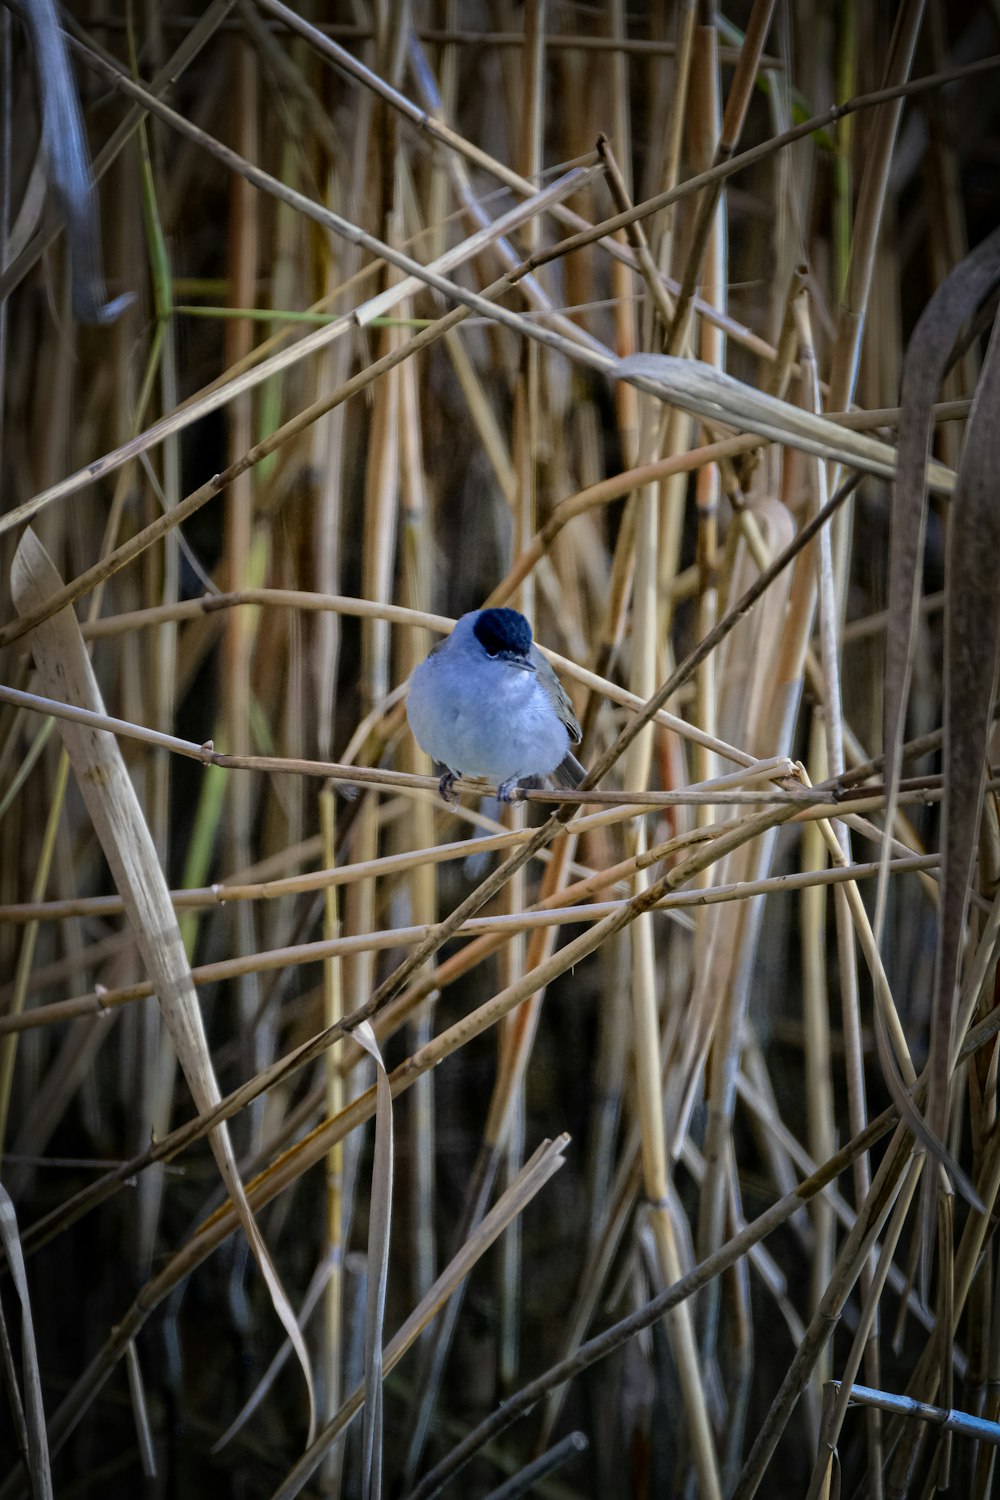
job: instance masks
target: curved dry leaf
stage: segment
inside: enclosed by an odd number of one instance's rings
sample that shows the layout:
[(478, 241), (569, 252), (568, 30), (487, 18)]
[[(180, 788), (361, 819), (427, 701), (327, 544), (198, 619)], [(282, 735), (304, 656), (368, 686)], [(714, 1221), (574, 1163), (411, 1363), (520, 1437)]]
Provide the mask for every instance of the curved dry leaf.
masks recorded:
[(15, 1210), (12, 1200), (4, 1187), (0, 1184), (0, 1236), (12, 1280), (21, 1306), (21, 1341), (29, 1467), (32, 1493), (36, 1500), (52, 1500), (53, 1494), (45, 1419), (28, 1287)]
[(942, 888), (939, 938), (931, 1025), (927, 1119), (931, 1129), (941, 1136), (946, 1126), (952, 1031), (964, 929), (979, 826), (995, 679), (1000, 651), (1000, 595), (995, 572), (1000, 551), (1000, 506), (997, 502), (997, 474), (1000, 467), (1000, 330), (994, 325), (971, 412), (950, 513), (946, 569), (945, 678), (942, 833)]
[[(958, 330), (1000, 280), (1000, 233), (998, 229), (964, 259), (937, 288), (916, 324), (904, 361), (898, 441), (898, 466), (892, 493), (887, 622), (884, 677), (883, 732), (888, 788), (886, 818), (889, 827), (894, 811), (905, 710), (912, 666), (919, 599), (918, 570), (923, 547), (926, 516), (926, 473), (930, 452), (933, 403), (946, 373)], [(887, 884), (884, 875), (880, 880), (876, 934), (880, 931)]]
[[(221, 1100), (187, 956), (155, 846), (115, 735), (80, 723), (59, 719), (59, 727), (79, 788), (106, 858), (169, 1033), (199, 1113), (212, 1109)], [(27, 637), (42, 684), (49, 696), (104, 714), (104, 704), (75, 613), (67, 606), (36, 627)], [(210, 1132), (210, 1143), (218, 1168), (264, 1277), (274, 1307), (293, 1344), (307, 1383), (310, 1443), (315, 1432), (315, 1395), (306, 1345), (244, 1192), (227, 1126), (223, 1122)], [(44, 603), (63, 586), (61, 577), (35, 533), (28, 527), (19, 544), (11, 571), (12, 597), (21, 615)]]
[[(667, 355), (636, 354), (617, 361), (609, 373), (708, 421), (779, 443), (886, 479), (896, 472), (896, 451), (891, 445), (756, 389), (701, 361)], [(950, 493), (956, 480), (952, 471), (940, 464), (929, 465), (928, 482), (937, 492)]]
[[(286, 1339), (273, 1356), (267, 1368), (241, 1409), (222, 1435), (213, 1445), (211, 1451), (215, 1455), (222, 1451), (245, 1425), (265, 1400), (279, 1374), (293, 1350), (290, 1340)], [(333, 1251), (327, 1254), (316, 1268), (302, 1303), (298, 1320), (300, 1328), (304, 1331), (309, 1319), (328, 1284), (335, 1267), (335, 1255)]]

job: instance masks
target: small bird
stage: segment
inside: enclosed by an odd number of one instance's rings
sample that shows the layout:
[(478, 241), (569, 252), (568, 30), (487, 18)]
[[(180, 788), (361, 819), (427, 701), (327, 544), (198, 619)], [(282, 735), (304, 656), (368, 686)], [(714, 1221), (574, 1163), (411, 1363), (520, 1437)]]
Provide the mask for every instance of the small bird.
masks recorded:
[(441, 796), (451, 801), (453, 784), (460, 775), (481, 776), (497, 782), (497, 799), (508, 803), (516, 786), (524, 779), (551, 776), (558, 785), (575, 787), (586, 773), (569, 748), (581, 741), (581, 731), (568, 697), (548, 662), (534, 644), (528, 619), (512, 608), (491, 608), (463, 614), (449, 636), (436, 645), (410, 676), (407, 709), (410, 726), (420, 746), (446, 770), (439, 783)]

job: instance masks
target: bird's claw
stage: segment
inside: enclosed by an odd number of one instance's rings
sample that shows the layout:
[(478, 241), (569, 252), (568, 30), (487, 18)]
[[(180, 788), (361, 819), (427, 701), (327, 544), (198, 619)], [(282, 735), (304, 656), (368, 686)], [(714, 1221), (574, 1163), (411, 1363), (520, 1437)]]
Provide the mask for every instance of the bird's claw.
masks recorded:
[(514, 799), (514, 795), (519, 789), (520, 778), (517, 775), (504, 781), (498, 786), (496, 795), (499, 802), (508, 806)]
[(458, 772), (448, 770), (439, 778), (439, 794), (446, 803), (457, 804), (459, 800), (458, 795), (453, 791), (454, 784), (458, 778)]

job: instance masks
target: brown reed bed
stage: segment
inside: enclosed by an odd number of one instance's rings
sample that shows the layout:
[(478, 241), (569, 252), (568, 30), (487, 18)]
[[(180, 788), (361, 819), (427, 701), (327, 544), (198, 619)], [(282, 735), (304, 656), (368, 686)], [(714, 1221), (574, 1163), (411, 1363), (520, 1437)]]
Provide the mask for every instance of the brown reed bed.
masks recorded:
[[(203, 7), (0, 6), (0, 1361), (0, 1497), (63, 1495), (714, 1497), (991, 1495), (1000, 1440), (997, 1071), (1000, 833), (995, 762), (1000, 346), (990, 337), (1000, 280), (995, 122), (1000, 33), (991, 7), (934, 3), (586, 6), (567, 3), (287, 6), (279, 0), (216, 0)], [(574, 700), (588, 778), (575, 794), (533, 788), (505, 809), (467, 780), (450, 806), (405, 725), (405, 680), (458, 614), (485, 603), (522, 609)]]

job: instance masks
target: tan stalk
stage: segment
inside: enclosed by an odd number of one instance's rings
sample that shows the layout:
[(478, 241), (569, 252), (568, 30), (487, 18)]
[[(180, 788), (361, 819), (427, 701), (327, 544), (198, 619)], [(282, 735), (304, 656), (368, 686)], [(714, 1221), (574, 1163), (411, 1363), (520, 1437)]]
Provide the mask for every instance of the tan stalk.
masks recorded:
[[(212, 984), (248, 971), (271, 972), (297, 965), (322, 962), (331, 957), (376, 952), (423, 941), (427, 926), (384, 930), (257, 953), (248, 957), (224, 960), (194, 968), (191, 973), (196, 984)], [(455, 930), (459, 935), (498, 934), (497, 940), (472, 945), (437, 971), (431, 984), (432, 989), (465, 972), (502, 943), (504, 936), (556, 925), (572, 925), (585, 920), (600, 920), (622, 909), (621, 901), (561, 907), (553, 903), (566, 898), (567, 892), (555, 892), (539, 911), (506, 916), (471, 918)], [(804, 889), (812, 884), (836, 885), (870, 877), (879, 869), (875, 862), (819, 872), (810, 871), (714, 885), (661, 897), (651, 909), (675, 915), (687, 908), (740, 901), (760, 895)], [(150, 983), (141, 981), (128, 986), (101, 989), (93, 993), (0, 1018), (0, 1036), (89, 1015), (102, 1015), (151, 995)], [(385, 1007), (385, 1025), (406, 1013), (423, 997), (421, 981)], [(917, 873), (935, 867), (937, 855), (891, 860), (890, 867), (893, 871)], [(604, 882), (657, 862), (660, 850), (621, 863)], [(736, 825), (723, 825), (719, 837), (730, 834)], [(690, 922), (682, 919), (680, 925), (690, 927)], [(867, 925), (859, 916), (859, 928)]]
[[(225, 666), (221, 707), (221, 734), (226, 750), (238, 755), (250, 753), (251, 660), (257, 633), (256, 612), (242, 612), (228, 620), (224, 648)], [(258, 264), (258, 197), (246, 180), (238, 176), (231, 181), (231, 236), (228, 252), (230, 289), (234, 306), (246, 307), (255, 305)], [(228, 588), (238, 589), (264, 580), (254, 577), (253, 559), (255, 478), (249, 470), (235, 477), (225, 494), (225, 571)], [(258, 153), (257, 62), (251, 46), (239, 39), (232, 59), (238, 127), (238, 143), (243, 155), (255, 160)], [(256, 797), (253, 779), (248, 776), (229, 788), (225, 842), (227, 863), (239, 869), (250, 862), (250, 842)], [(263, 1058), (259, 1032), (254, 1032), (253, 1021), (260, 1007), (260, 994), (254, 976), (246, 975), (236, 983), (236, 1007), (242, 1034), (248, 1038), (247, 1051), (258, 1068)], [(230, 407), (227, 444), (229, 463), (250, 448), (253, 436), (253, 405), (249, 393)], [(226, 323), (226, 360), (229, 365), (245, 356), (253, 341), (253, 323), (236, 320)], [(257, 944), (253, 911), (240, 906), (232, 911), (233, 945), (241, 952), (255, 951)], [(263, 1119), (259, 1109), (253, 1117), (255, 1135)]]
[[(830, 1047), (829, 992), (826, 975), (826, 949), (828, 902), (825, 888), (815, 884), (803, 890), (801, 904), (801, 939), (803, 947), (803, 1021), (805, 1037), (805, 1072), (807, 1095), (809, 1149), (813, 1159), (824, 1159), (835, 1147), (835, 1122)], [(816, 1241), (811, 1261), (810, 1309), (817, 1307), (832, 1272), (835, 1250), (833, 1211), (825, 1196), (813, 1205), (812, 1216)], [(826, 865), (825, 847), (817, 823), (812, 822), (803, 831), (801, 859), (804, 869), (821, 869)], [(821, 780), (826, 776), (825, 742), (817, 714), (813, 714), (810, 737), (809, 772), (811, 781)], [(816, 1370), (815, 1383), (826, 1382), (831, 1376), (830, 1356), (825, 1350)]]
[[(704, 1139), (705, 1167), (700, 1186), (696, 1244), (700, 1257), (720, 1243), (724, 1235), (726, 1185), (730, 1177), (730, 1124), (726, 1102), (728, 1062), (725, 1041), (718, 1039), (706, 1070), (705, 1095), (708, 1123)], [(695, 172), (709, 166), (718, 147), (721, 118), (716, 27), (700, 26), (695, 34), (689, 97), (689, 148)], [(717, 466), (704, 466), (694, 479), (697, 523), (696, 559), (699, 575), (696, 636), (703, 640), (717, 625), (719, 597), (717, 576), (719, 473)], [(717, 1011), (725, 981), (723, 970), (728, 964), (732, 908), (700, 912), (694, 950), (695, 977), (691, 1000), (692, 1034), (700, 1028), (707, 1047), (706, 1007)], [(724, 203), (713, 204), (703, 249), (707, 265), (707, 300), (724, 309), (726, 300), (726, 224)], [(714, 734), (718, 723), (720, 658), (715, 652), (700, 665), (696, 681), (696, 721)], [(699, 1342), (701, 1358), (707, 1367), (716, 1359), (716, 1342), (722, 1282), (708, 1288), (699, 1308)], [(702, 324), (697, 355), (707, 364), (722, 369), (725, 362), (724, 342)], [(693, 1081), (690, 1053), (681, 1056), (672, 1094), (678, 1102)], [(715, 774), (714, 756), (700, 749), (695, 752), (695, 779)], [(669, 336), (673, 342), (683, 325), (685, 296), (683, 288)], [(736, 1325), (744, 1321), (739, 1282), (732, 1285)], [(707, 807), (696, 813), (698, 826), (709, 827), (713, 815)], [(676, 1112), (671, 1121), (675, 1151), (681, 1138)], [(704, 885), (710, 880), (706, 869), (699, 882)], [(734, 1416), (740, 1395), (734, 1391)]]
[[(343, 1361), (344, 1153), (342, 1142), (336, 1142), (330, 1147), (325, 1166), (326, 1250), (331, 1258), (331, 1270), (323, 1300), (321, 1363), (323, 1378), (323, 1416), (328, 1422), (340, 1405)], [(336, 1026), (343, 1014), (343, 980), (341, 959), (332, 954), (324, 963), (324, 1022), (327, 1027)], [(332, 787), (324, 787), (319, 794), (319, 820), (326, 864), (332, 865), (336, 846), (336, 793)], [(328, 1052), (325, 1058), (325, 1108), (330, 1117), (339, 1114), (345, 1104), (344, 1077)], [(329, 942), (336, 941), (340, 928), (336, 887), (328, 886), (324, 892), (323, 918), (324, 939)], [(338, 1447), (329, 1456), (324, 1469), (324, 1481), (335, 1490), (338, 1486), (343, 1449)]]
[[(313, 581), (318, 592), (337, 592), (341, 582), (341, 497), (345, 481), (347, 457), (346, 430), (348, 408), (341, 404), (323, 421), (317, 423), (311, 437), (318, 474), (313, 537), (314, 553)], [(322, 615), (316, 621), (312, 677), (317, 698), (317, 750), (322, 758), (331, 758), (333, 751), (333, 724), (341, 640), (338, 617)], [(337, 389), (347, 378), (351, 351), (346, 340), (325, 348), (318, 363), (320, 388)], [(334, 246), (324, 264), (327, 292), (332, 294), (340, 279), (349, 280), (358, 263), (357, 248), (343, 242)], [(355, 151), (360, 159), (367, 139), (370, 111), (362, 105), (356, 113)], [(338, 172), (332, 170), (327, 179), (327, 197), (339, 199), (346, 191), (346, 183)]]
[[(683, 132), (698, 12), (697, 0), (681, 0), (675, 8), (677, 40), (667, 125), (663, 150), (663, 163), (659, 191), (668, 193), (676, 186), (680, 173)], [(657, 262), (663, 272), (670, 272), (674, 262), (675, 213), (668, 207), (656, 224), (656, 248)], [(668, 321), (664, 326), (664, 333), (670, 328)]]
[[(422, 609), (430, 602), (432, 567), (431, 505), (426, 483), (420, 429), (416, 373), (412, 364), (403, 367), (400, 393), (403, 520), (401, 539), (403, 597), (414, 607)], [(410, 1125), (410, 1190), (413, 1294), (423, 1296), (434, 1277), (437, 1262), (434, 1223), (436, 1140), (433, 1090), (428, 1081), (415, 1089)], [(433, 865), (403, 854), (400, 861), (408, 861), (407, 893), (411, 916), (416, 924), (431, 924), (437, 915), (437, 886)], [(434, 810), (430, 800), (415, 801), (410, 818), (399, 827), (398, 839), (414, 842), (421, 851), (434, 846)], [(425, 631), (403, 632), (399, 665), (406, 676), (431, 646)], [(430, 1001), (414, 1017), (407, 1035), (414, 1050), (430, 1038), (431, 1026)], [(415, 772), (425, 770), (426, 758), (409, 735), (404, 742), (404, 766)]]
[[(817, 564), (820, 599), (819, 617), (824, 693), (824, 729), (828, 775), (840, 775), (844, 767), (844, 737), (837, 635), (841, 612), (834, 574), (833, 546), (829, 529), (820, 535)], [(833, 891), (838, 954), (842, 1021), (845, 1040), (849, 1116), (853, 1128), (867, 1116), (856, 957), (851, 916), (843, 887)], [(805, 287), (792, 306), (797, 330), (803, 399), (807, 409), (817, 412), (821, 409), (818, 370), (807, 291)], [(879, 1500), (881, 1489), (881, 1426), (876, 1412), (869, 1419), (869, 1479), (874, 1489), (873, 1500)], [(879, 1350), (876, 1338), (868, 1342), (865, 1354), (865, 1372), (868, 1383), (875, 1388), (881, 1385)], [(866, 1158), (859, 1158), (855, 1165), (856, 1202), (863, 1203), (870, 1188), (870, 1168)], [(826, 467), (820, 462), (809, 464), (818, 506), (824, 506), (827, 498)], [(846, 862), (851, 860), (850, 832), (840, 820), (832, 825)], [(873, 1295), (875, 1260), (862, 1273), (862, 1283), (866, 1296)], [(820, 1390), (829, 1372), (817, 1368), (816, 1378)]]

